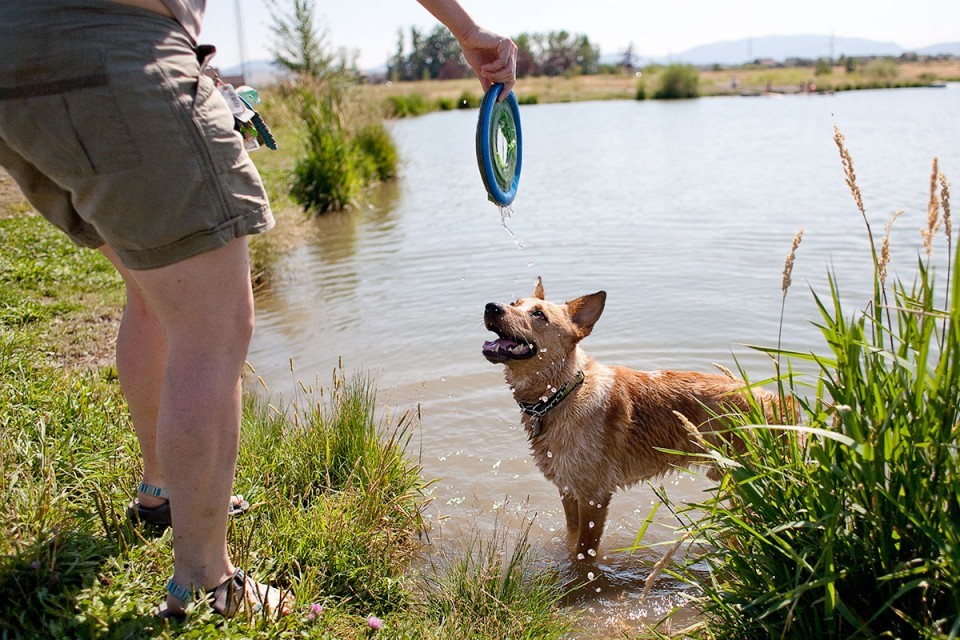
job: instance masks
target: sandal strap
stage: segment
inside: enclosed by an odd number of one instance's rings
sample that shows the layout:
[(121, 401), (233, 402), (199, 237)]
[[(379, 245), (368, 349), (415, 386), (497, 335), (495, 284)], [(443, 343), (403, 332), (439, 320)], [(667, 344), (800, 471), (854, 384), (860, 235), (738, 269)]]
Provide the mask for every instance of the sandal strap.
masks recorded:
[(180, 585), (171, 578), (168, 581), (166, 585), (166, 589), (169, 594), (186, 604), (192, 602), (198, 594), (197, 590)]
[(149, 484), (141, 481), (138, 486), (138, 493), (155, 497), (161, 499), (169, 500), (169, 493), (165, 488)]
[[(159, 499), (170, 500), (169, 492), (165, 488), (150, 484), (141, 481), (138, 486), (138, 493), (155, 497)], [(228, 501), (228, 510), (231, 515), (245, 513), (249, 508), (249, 503), (245, 500), (243, 495), (237, 494), (238, 503), (234, 504), (232, 496)]]

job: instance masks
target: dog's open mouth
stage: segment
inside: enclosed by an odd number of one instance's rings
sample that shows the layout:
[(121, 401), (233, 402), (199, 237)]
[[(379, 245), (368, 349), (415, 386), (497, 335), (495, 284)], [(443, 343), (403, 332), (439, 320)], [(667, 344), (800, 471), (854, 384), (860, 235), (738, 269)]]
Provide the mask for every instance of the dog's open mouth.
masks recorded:
[(510, 360), (521, 360), (533, 357), (537, 353), (536, 345), (531, 343), (526, 342), (519, 338), (510, 338), (501, 336), (495, 340), (483, 342), (482, 352), (485, 357), (490, 361), (494, 363), (500, 363)]

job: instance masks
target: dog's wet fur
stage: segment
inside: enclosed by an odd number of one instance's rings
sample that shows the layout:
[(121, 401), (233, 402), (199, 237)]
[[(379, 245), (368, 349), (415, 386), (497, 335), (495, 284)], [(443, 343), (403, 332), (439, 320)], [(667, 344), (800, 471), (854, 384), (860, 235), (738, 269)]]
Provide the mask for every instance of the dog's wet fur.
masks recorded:
[[(711, 443), (725, 427), (717, 417), (735, 410), (749, 412), (752, 402), (761, 406), (772, 424), (780, 410), (774, 395), (762, 389), (747, 390), (744, 382), (726, 375), (681, 371), (638, 371), (623, 367), (602, 365), (584, 352), (579, 343), (591, 333), (604, 308), (606, 294), (603, 290), (558, 305), (545, 300), (542, 282), (539, 278), (533, 295), (508, 304), (490, 302), (484, 307), (484, 325), (498, 337), (483, 344), (483, 355), (492, 363), (505, 365), (505, 378), (517, 402), (530, 405), (542, 402), (584, 373), (584, 380), (542, 417), (540, 426), (526, 413), (520, 413), (538, 469), (559, 488), (566, 521), (568, 549), (575, 558), (588, 561), (597, 554), (611, 498), (615, 491), (674, 470), (678, 466), (704, 463), (704, 458), (673, 453), (701, 454), (705, 451), (677, 413), (681, 414)], [(709, 467), (707, 476), (719, 480), (719, 468)]]

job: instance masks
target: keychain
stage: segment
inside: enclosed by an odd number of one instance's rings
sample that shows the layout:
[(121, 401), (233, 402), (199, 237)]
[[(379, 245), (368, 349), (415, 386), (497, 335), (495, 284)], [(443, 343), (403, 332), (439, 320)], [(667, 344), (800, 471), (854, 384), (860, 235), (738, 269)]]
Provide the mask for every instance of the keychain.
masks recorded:
[(257, 91), (249, 86), (242, 86), (236, 90), (231, 84), (223, 82), (217, 70), (208, 65), (216, 52), (216, 48), (211, 45), (200, 45), (194, 49), (202, 72), (206, 72), (213, 79), (218, 90), (227, 102), (234, 118), (234, 128), (242, 135), (245, 149), (249, 152), (258, 149), (261, 144), (272, 150), (277, 150), (277, 143), (272, 133), (260, 114), (252, 108), (262, 102)]
[(222, 82), (218, 77), (216, 81), (216, 86), (229, 105), (235, 120), (235, 129), (240, 132), (244, 140), (244, 145), (248, 152), (258, 149), (261, 143), (271, 150), (277, 150), (277, 144), (268, 126), (259, 113), (253, 109), (253, 106), (261, 103), (261, 98), (256, 90), (248, 86), (242, 86), (237, 90), (230, 84)]

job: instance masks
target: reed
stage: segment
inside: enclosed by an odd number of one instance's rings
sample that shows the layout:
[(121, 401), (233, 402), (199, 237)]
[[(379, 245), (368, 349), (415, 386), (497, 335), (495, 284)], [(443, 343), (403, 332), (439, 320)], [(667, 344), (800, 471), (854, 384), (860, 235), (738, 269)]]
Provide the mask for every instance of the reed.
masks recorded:
[[(843, 300), (838, 275), (830, 273), (828, 296), (814, 294), (825, 351), (815, 354), (763, 348), (770, 355), (808, 363), (816, 372), (811, 381), (796, 380), (792, 374), (784, 385), (802, 411), (802, 426), (768, 426), (759, 408), (732, 427), (752, 434), (743, 440), (745, 451), (712, 452), (730, 471), (718, 487), (702, 504), (676, 510), (706, 554), (693, 560), (709, 564), (709, 573), (689, 562), (677, 571), (701, 588), (704, 623), (690, 634), (700, 638), (954, 638), (960, 636), (960, 454), (957, 444), (960, 428), (960, 309), (956, 304), (960, 283), (954, 254), (945, 273), (937, 274), (928, 259), (919, 261), (912, 282), (885, 283), (888, 253), (877, 251), (870, 238), (875, 291), (864, 309), (851, 313)], [(869, 224), (853, 169), (852, 157), (836, 131), (846, 180), (869, 233)], [(938, 201), (950, 198), (941, 186)]]

